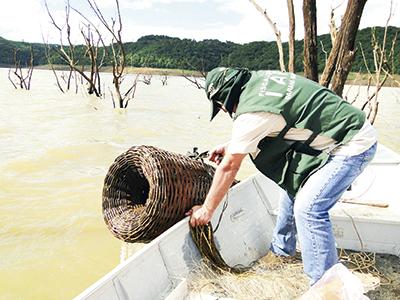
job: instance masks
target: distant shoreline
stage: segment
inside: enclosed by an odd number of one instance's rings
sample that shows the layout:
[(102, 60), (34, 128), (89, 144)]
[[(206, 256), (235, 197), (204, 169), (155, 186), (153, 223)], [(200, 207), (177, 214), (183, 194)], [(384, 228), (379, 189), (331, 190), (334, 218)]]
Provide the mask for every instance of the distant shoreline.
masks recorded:
[[(140, 67), (126, 67), (127, 74), (157, 75), (164, 76), (181, 76), (183, 75), (191, 77), (202, 77), (201, 72), (193, 70), (173, 69), (154, 68)], [(354, 72), (350, 72), (345, 85), (361, 85), (366, 86), (369, 82), (367, 72), (360, 75)], [(396, 87), (400, 88), (400, 74), (395, 74), (393, 79), (388, 77), (384, 86), (385, 87)], [(69, 67), (66, 65), (54, 65), (54, 69), (58, 71), (68, 71)], [(40, 65), (38, 66), (34, 66), (34, 69), (45, 70), (51, 70), (51, 67), (48, 65)], [(112, 66), (106, 66), (101, 69), (101, 72), (108, 73), (112, 72)], [(373, 79), (370, 83), (371, 87), (375, 87), (376, 83), (374, 83), (375, 78), (375, 74), (373, 74)], [(13, 68), (13, 66), (1, 65), (0, 64), (0, 68)], [(296, 72), (296, 74), (300, 75), (304, 74), (301, 72)]]
[[(174, 69), (151, 68), (143, 67), (132, 67), (128, 66), (125, 71), (129, 74), (157, 75), (166, 76), (182, 76), (182, 75), (198, 77), (202, 77), (201, 72), (192, 70)], [(54, 69), (58, 71), (68, 71), (70, 68), (66, 65), (54, 65)], [(106, 73), (112, 73), (112, 66), (106, 66), (101, 68), (101, 72)], [(36, 69), (45, 70), (51, 70), (51, 67), (48, 65), (41, 65), (33, 67)]]

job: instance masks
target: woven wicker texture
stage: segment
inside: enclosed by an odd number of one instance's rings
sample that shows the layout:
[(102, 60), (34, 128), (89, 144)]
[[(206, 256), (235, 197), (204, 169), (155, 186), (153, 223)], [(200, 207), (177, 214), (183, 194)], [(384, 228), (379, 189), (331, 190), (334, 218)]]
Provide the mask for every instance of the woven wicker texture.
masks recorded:
[(192, 206), (203, 202), (211, 185), (215, 169), (211, 166), (200, 161), (178, 154), (170, 152), (151, 146), (135, 146), (118, 156), (110, 167), (105, 179), (102, 198), (103, 216), (107, 226), (114, 236), (126, 242), (149, 242), (183, 218), (185, 214)]

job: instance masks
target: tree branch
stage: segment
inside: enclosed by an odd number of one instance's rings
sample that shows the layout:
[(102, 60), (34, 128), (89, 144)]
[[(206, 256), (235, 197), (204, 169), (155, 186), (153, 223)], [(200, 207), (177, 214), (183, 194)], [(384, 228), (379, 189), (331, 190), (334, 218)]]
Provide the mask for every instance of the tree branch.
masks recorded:
[(249, 0), (261, 14), (263, 14), (266, 19), (272, 28), (275, 34), (276, 38), (276, 43), (278, 48), (280, 69), (282, 71), (286, 71), (284, 60), (284, 56), (281, 38), (281, 33), (277, 27), (275, 22), (272, 21), (272, 20), (267, 13), (266, 9), (262, 9), (260, 5), (254, 0)]

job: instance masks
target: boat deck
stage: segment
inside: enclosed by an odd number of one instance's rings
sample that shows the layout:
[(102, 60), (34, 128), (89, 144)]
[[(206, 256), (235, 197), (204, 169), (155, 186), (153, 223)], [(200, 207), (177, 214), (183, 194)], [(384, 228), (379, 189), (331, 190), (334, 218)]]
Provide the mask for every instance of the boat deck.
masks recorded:
[[(353, 204), (340, 202), (330, 211), (338, 247), (342, 248), (400, 255), (400, 194), (397, 190), (400, 176), (400, 156), (381, 145), (378, 148), (378, 153), (373, 162), (357, 180), (353, 185), (351, 191), (346, 192), (343, 198), (350, 199), (363, 204)], [(175, 225), (129, 258), (82, 293), (75, 299), (173, 299), (177, 294), (184, 292), (185, 281), (191, 271), (202, 260), (190, 236), (187, 217)], [(248, 265), (266, 254), (269, 248), (276, 219), (278, 203), (283, 191), (262, 174), (255, 174), (246, 180), (232, 187), (213, 217), (212, 222), (214, 229), (223, 213), (218, 229), (215, 233), (215, 240), (222, 256), (229, 265)], [(385, 208), (374, 206), (370, 204), (388, 204)]]

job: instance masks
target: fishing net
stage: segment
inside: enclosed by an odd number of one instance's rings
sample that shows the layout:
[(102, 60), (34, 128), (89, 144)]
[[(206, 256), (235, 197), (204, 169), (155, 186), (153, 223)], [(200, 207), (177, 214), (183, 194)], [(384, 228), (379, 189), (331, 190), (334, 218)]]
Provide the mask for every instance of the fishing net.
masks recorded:
[(102, 198), (102, 204), (104, 220), (112, 234), (119, 239), (129, 243), (140, 242), (149, 242), (180, 220), (184, 218), (186, 213), (193, 205), (197, 205), (203, 202), (210, 187), (215, 169), (211, 166), (200, 161), (183, 155), (170, 152), (151, 146), (135, 146), (118, 156), (110, 167), (105, 179)]
[(217, 269), (209, 264), (204, 262), (199, 264), (192, 271), (188, 279), (189, 298), (199, 299), (204, 298), (245, 299), (263, 300), (268, 299), (295, 299), (308, 290), (309, 285), (308, 280), (302, 269), (302, 263), (298, 260), (283, 261), (278, 257), (269, 254), (259, 260), (246, 271), (239, 273), (233, 273), (229, 270)]
[[(298, 251), (294, 257), (286, 257), (276, 256), (270, 252), (260, 259), (249, 268), (239, 270), (242, 272), (237, 272), (229, 267), (217, 267), (214, 263), (214, 258), (205, 260), (200, 263), (192, 270), (187, 282), (190, 297), (195, 298), (207, 297), (211, 298), (211, 295), (216, 298), (265, 300), (266, 299), (297, 299), (309, 289), (309, 280), (303, 270), (303, 265)], [(369, 259), (365, 261), (367, 256), (371, 257), (373, 253), (356, 252), (352, 252), (341, 250), (340, 262), (345, 264), (361, 281), (369, 299), (398, 299), (399, 277), (390, 272), (394, 265), (398, 266), (398, 257), (391, 255), (379, 255), (380, 263), (389, 264), (384, 272), (378, 270), (375, 264), (371, 265)], [(385, 273), (389, 274), (396, 280), (391, 280)], [(374, 270), (361, 270), (370, 267)], [(349, 261), (353, 267), (348, 265)]]

